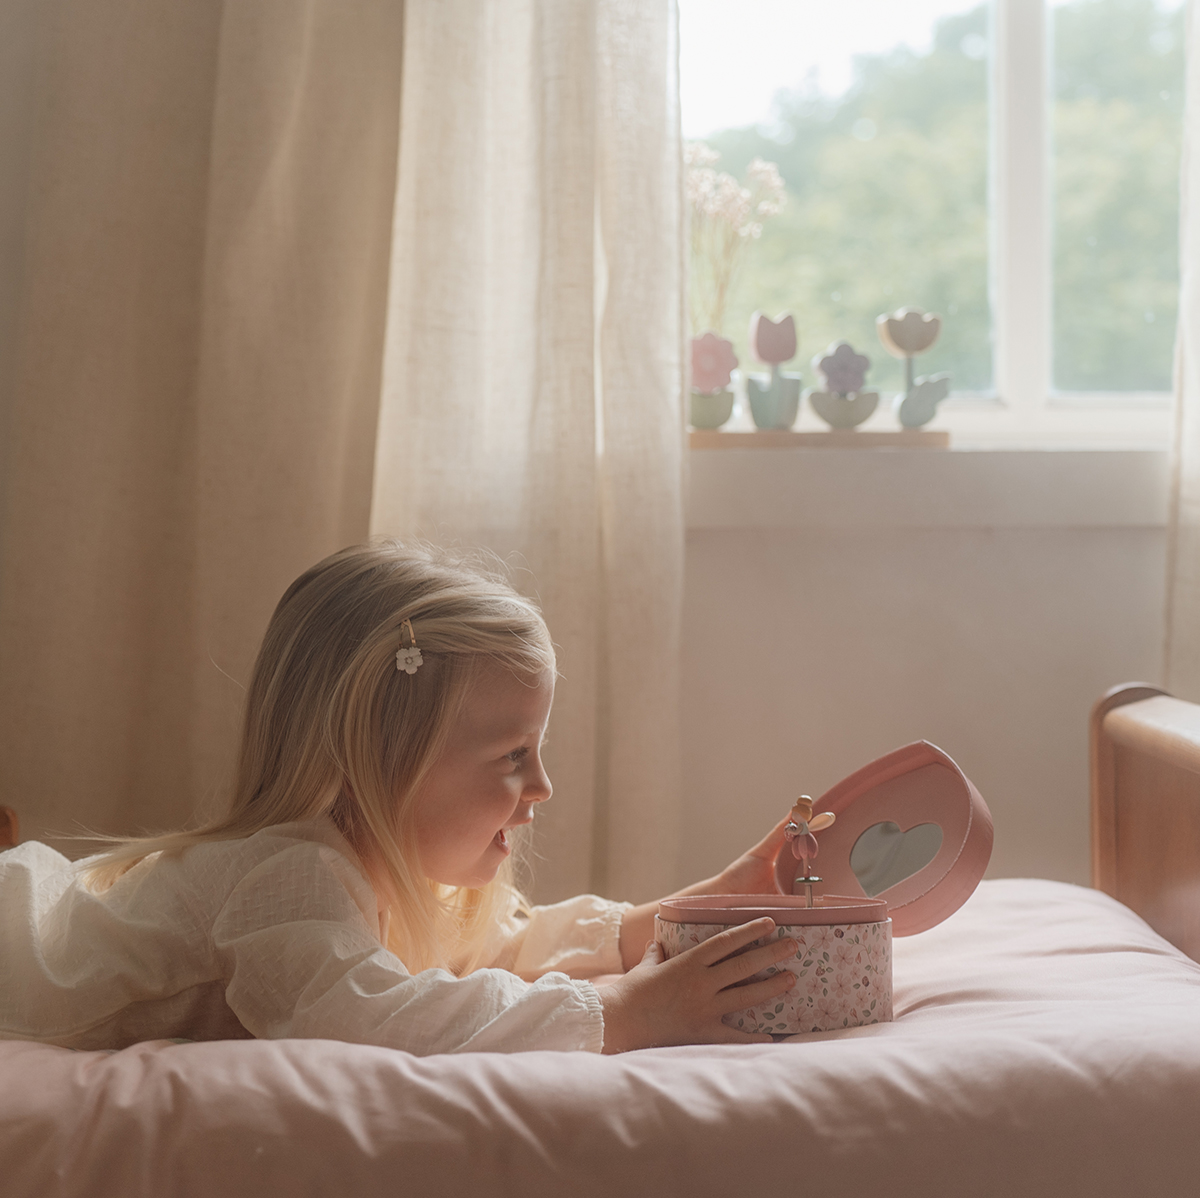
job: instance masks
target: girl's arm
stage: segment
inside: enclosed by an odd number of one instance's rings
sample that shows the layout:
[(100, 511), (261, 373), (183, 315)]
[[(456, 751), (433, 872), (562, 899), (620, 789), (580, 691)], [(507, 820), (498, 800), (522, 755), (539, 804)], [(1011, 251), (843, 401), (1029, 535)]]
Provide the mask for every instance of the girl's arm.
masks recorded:
[(596, 988), (554, 972), (530, 984), (503, 969), (482, 969), (461, 978), (439, 968), (412, 973), (380, 943), (376, 896), (354, 863), (332, 846), (279, 836), (273, 852), (243, 876), (215, 916), (211, 931), (212, 949), (228, 1005), (246, 1029), (257, 1038), (323, 1038), (386, 1046), (421, 1055), (452, 1052), (548, 1049), (600, 1051), (604, 1036), (602, 1005)]
[(537, 905), (520, 912), (515, 903), (513, 912), (495, 927), (492, 940), (478, 964), (507, 970), (528, 981), (532, 981), (551, 971), (564, 973), (573, 978), (586, 979), (626, 972), (619, 950), (619, 942), (623, 916), (629, 905), (586, 894), (553, 904)]
[[(774, 860), (784, 842), (784, 828), (791, 816), (785, 816), (767, 836), (715, 876), (693, 884), (668, 897), (710, 894), (779, 894), (774, 875)], [(659, 902), (655, 901), (631, 908), (623, 915), (620, 936), (620, 951), (624, 969), (628, 971), (642, 961), (647, 943), (654, 935), (654, 919)]]
[[(551, 1049), (615, 1052), (667, 1044), (768, 1041), (770, 1036), (749, 1034), (723, 1025), (721, 1015), (782, 993), (795, 980), (788, 970), (731, 991), (729, 987), (796, 952), (796, 942), (783, 938), (729, 957), (774, 928), (766, 918), (723, 932), (666, 962), (653, 942), (640, 962), (610, 985), (598, 986), (554, 972), (528, 983), (504, 969), (482, 969), (461, 978), (435, 968), (412, 974), (379, 942), (376, 899), (366, 879), (339, 848), (280, 835), (232, 888), (211, 925), (211, 944), (231, 1010), (251, 1034), (262, 1038), (315, 1037), (382, 1045), (421, 1055), (446, 1052)], [(754, 859), (770, 842), (770, 838), (702, 887), (751, 882), (765, 867)]]

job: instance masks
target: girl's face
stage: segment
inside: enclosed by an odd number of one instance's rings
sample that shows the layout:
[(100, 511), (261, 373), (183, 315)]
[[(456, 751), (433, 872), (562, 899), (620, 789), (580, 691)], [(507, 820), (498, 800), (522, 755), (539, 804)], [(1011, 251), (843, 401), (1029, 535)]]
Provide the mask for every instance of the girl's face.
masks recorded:
[(509, 830), (532, 821), (535, 805), (551, 797), (551, 786), (541, 761), (540, 752), (553, 699), (554, 679), (548, 671), (537, 677), (535, 686), (519, 679), (502, 666), (488, 665), (467, 695), (443, 750), (414, 799), (417, 846), (423, 871), (429, 879), (446, 885), (479, 888), (490, 882), (511, 850)]

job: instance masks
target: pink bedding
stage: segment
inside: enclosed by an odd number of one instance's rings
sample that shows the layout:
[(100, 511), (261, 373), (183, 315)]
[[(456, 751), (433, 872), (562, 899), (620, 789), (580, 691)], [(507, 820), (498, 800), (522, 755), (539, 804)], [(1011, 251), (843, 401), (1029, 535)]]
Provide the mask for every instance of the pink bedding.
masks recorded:
[(795, 1038), (779, 1045), (651, 1050), (611, 1058), (579, 1053), (413, 1057), (393, 1051), (327, 1041), (144, 1043), (117, 1053), (82, 1053), (21, 1042), (0, 1042), (0, 1192), (7, 1198), (66, 1195), (268, 1195), (575, 1196), (808, 1194), (814, 1198), (1009, 1195), (1184, 1195), (1200, 1193), (1200, 967), (1162, 941), (1133, 914), (1097, 892), (1044, 881), (985, 882), (964, 908), (936, 929), (895, 943), (895, 1023)]

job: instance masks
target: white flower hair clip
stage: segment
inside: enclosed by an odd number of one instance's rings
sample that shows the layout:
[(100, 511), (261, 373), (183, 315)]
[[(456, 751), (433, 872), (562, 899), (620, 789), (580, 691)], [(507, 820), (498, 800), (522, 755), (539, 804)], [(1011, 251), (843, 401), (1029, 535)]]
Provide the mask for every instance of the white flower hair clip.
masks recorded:
[(406, 627), (410, 640), (410, 644), (407, 648), (402, 645), (396, 652), (396, 668), (405, 672), (410, 675), (414, 675), (423, 663), (423, 658), (419, 647), (418, 649), (410, 618), (401, 622), (401, 636)]

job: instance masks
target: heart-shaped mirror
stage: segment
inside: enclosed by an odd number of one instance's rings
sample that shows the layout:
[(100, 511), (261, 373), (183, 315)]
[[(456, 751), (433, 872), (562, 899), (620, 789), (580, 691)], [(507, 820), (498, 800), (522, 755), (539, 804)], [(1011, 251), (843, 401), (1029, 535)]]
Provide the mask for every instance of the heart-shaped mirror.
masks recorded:
[(922, 823), (903, 831), (895, 822), (883, 821), (869, 827), (856, 839), (850, 854), (850, 866), (867, 896), (874, 897), (912, 876), (931, 863), (941, 848), (943, 837), (942, 827), (935, 823)]
[[(955, 762), (939, 748), (926, 742), (915, 742), (876, 759), (835, 785), (813, 802), (813, 815), (828, 812), (836, 821), (816, 835), (820, 852), (811, 871), (822, 878), (816, 896), (868, 896), (869, 901), (885, 900), (895, 936), (909, 936), (936, 926), (967, 901), (987, 868), (992, 844), (992, 820), (983, 799)], [(785, 844), (775, 858), (775, 880), (781, 895), (804, 892), (803, 878), (796, 882), (799, 862)]]

